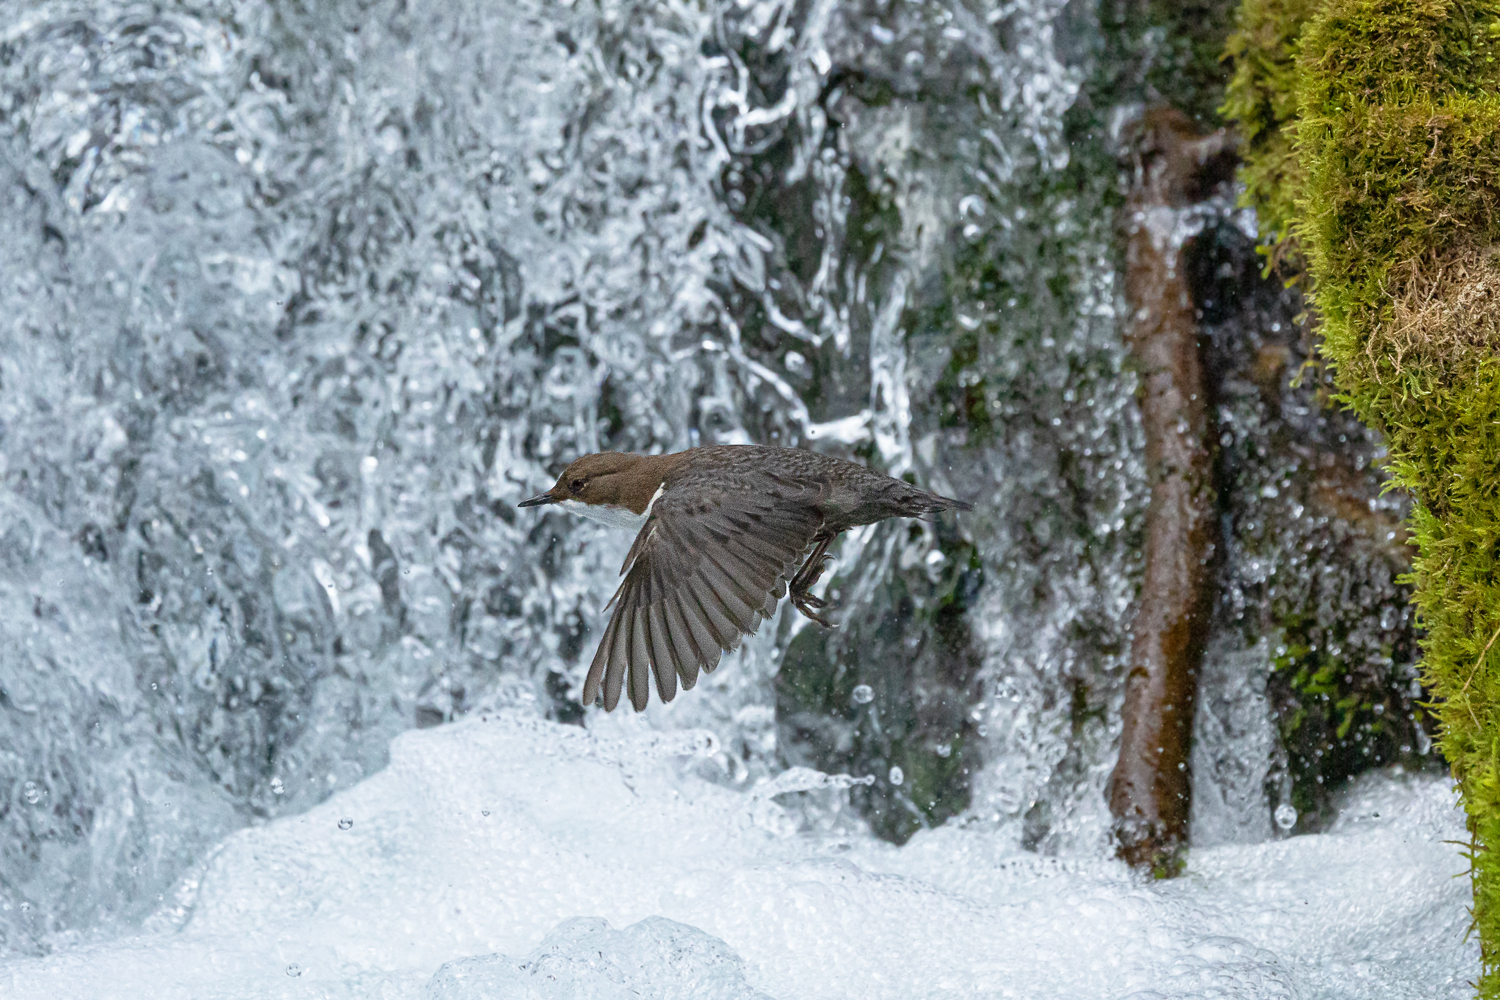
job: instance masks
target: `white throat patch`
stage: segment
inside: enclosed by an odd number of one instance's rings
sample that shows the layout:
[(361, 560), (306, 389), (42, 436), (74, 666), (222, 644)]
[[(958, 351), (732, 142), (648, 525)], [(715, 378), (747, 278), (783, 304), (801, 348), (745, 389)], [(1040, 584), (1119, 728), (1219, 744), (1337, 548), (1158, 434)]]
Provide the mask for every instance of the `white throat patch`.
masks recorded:
[(647, 521), (656, 500), (663, 494), (665, 487), (663, 482), (654, 494), (642, 514), (637, 514), (624, 506), (588, 504), (572, 499), (560, 501), (558, 505), (568, 512), (580, 515), (611, 527), (624, 528), (638, 531)]

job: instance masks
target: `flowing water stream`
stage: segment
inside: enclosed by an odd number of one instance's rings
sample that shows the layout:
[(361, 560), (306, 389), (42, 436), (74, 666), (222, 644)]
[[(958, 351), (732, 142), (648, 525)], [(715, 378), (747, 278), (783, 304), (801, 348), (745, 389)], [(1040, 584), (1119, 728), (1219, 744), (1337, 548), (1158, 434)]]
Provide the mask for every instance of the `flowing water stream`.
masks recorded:
[[(0, 956), (42, 955), (162, 913), (212, 847), (237, 829), (299, 814), (382, 768), (397, 734), (499, 710), (580, 723), (576, 696), (630, 537), (559, 513), (515, 509), (574, 455), (754, 441), (826, 449), (977, 503), (973, 515), (863, 529), (844, 539), (829, 586), (844, 624), (827, 634), (785, 610), (695, 691), (646, 713), (656, 730), (707, 729), (719, 738), (694, 773), (745, 790), (795, 765), (875, 777), (873, 784), (808, 792), (787, 808), (792, 825), (903, 840), (947, 820), (1006, 849), (1097, 860), (1109, 852), (1104, 783), (1113, 764), (1146, 491), (1133, 373), (1122, 340), (1118, 223), (1131, 123), (1150, 89), (1118, 80), (1114, 23), (1083, 0), (713, 0), (344, 0), (340, 2), (17, 0), (0, 25)], [(1425, 762), (1395, 498), (1378, 498), (1379, 442), (1323, 402), (1317, 371), (1288, 387), (1309, 348), (1296, 293), (1260, 279), (1248, 220), (1221, 189), (1171, 224), (1195, 245), (1195, 278), (1216, 385), (1226, 553), (1193, 759), (1196, 842), (1256, 844), (1333, 821), (1331, 785), (1374, 764)]]

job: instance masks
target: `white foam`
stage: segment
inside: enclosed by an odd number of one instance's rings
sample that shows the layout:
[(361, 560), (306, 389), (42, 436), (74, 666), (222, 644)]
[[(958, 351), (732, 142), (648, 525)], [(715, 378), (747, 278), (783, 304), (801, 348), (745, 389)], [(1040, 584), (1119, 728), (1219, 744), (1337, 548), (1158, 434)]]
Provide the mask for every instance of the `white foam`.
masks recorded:
[[(765, 799), (701, 782), (664, 750), (696, 755), (713, 742), (696, 734), (611, 738), (514, 715), (403, 734), (394, 741), (388, 768), (305, 813), (228, 836), (208, 864), (189, 918), (180, 928), (0, 965), (0, 992), (14, 998), (527, 997), (689, 996), (698, 982), (707, 996), (918, 998), (960, 997), (1073, 998), (1434, 998), (1466, 996), (1477, 969), (1477, 946), (1463, 941), (1468, 897), (1456, 840), (1463, 829), (1445, 781), (1374, 775), (1357, 785), (1332, 833), (1196, 851), (1186, 877), (1148, 885), (1110, 859), (1051, 859), (1013, 851), (982, 829), (949, 824), (898, 849), (871, 839), (816, 839), (764, 821)], [(563, 970), (575, 985), (558, 993), (534, 976), (539, 961)]]
[(691, 927), (655, 916), (618, 932), (600, 918), (578, 918), (564, 922), (527, 956), (517, 961), (498, 955), (472, 957), (448, 963), (429, 981), (423, 1000), (637, 1000), (643, 996), (674, 1000), (771, 1000), (745, 983), (742, 960), (722, 941)]

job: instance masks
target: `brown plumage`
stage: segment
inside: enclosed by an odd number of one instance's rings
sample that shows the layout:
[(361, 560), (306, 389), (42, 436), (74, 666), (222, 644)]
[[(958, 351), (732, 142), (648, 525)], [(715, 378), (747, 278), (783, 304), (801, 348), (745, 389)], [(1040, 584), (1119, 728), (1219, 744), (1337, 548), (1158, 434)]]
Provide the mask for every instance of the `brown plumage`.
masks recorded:
[(602, 692), (605, 710), (614, 710), (625, 687), (637, 711), (647, 706), (652, 679), (663, 702), (696, 684), (700, 671), (712, 671), (723, 656), (774, 614), (778, 601), (789, 592), (798, 611), (827, 628), (829, 623), (816, 612), (826, 604), (808, 592), (821, 575), (828, 545), (845, 529), (896, 516), (917, 516), (949, 509), (970, 510), (970, 504), (929, 493), (851, 462), (801, 450), (744, 446), (715, 446), (658, 457), (607, 453), (584, 456), (568, 466), (552, 489), (519, 505), (555, 504), (611, 525), (640, 529), (621, 570), (624, 579), (611, 602), (614, 609), (588, 673), (581, 700), (588, 705)]

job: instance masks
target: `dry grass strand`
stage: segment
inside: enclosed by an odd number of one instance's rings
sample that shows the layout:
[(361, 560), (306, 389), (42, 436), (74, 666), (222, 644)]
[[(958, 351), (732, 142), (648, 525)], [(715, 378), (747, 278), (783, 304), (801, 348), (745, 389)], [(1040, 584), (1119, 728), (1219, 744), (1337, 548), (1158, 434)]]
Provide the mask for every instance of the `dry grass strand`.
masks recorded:
[(1380, 324), (1366, 344), (1366, 355), (1374, 372), (1380, 372), (1382, 358), (1393, 366), (1397, 375), (1434, 365), (1448, 366), (1475, 351), (1491, 356), (1500, 351), (1500, 244), (1481, 247), (1470, 246), (1407, 261), (1392, 268), (1382, 283), (1382, 291), (1393, 308), (1388, 322)]

